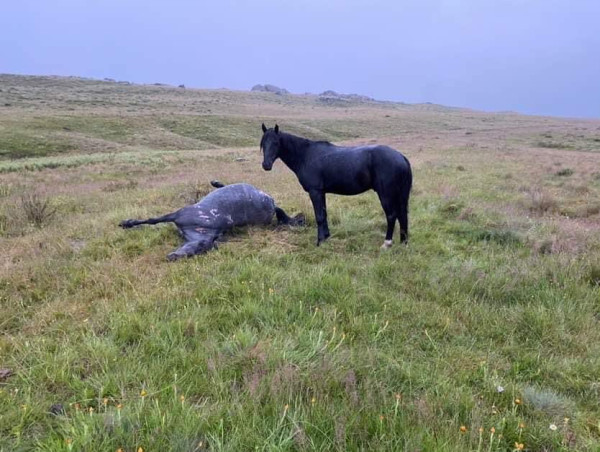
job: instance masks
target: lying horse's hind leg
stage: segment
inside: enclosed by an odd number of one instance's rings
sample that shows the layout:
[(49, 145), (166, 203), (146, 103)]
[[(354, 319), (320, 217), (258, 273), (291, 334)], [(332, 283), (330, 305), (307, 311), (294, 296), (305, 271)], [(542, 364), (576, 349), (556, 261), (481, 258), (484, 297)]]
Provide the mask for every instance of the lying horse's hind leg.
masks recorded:
[(154, 218), (150, 218), (146, 220), (135, 220), (131, 219), (122, 221), (119, 226), (125, 229), (144, 224), (151, 224), (151, 225), (164, 222), (171, 222), (175, 221), (176, 217), (176, 211), (175, 213), (171, 213), (161, 217)]
[(170, 261), (174, 261), (184, 257), (190, 257), (198, 253), (196, 251), (198, 246), (198, 242), (188, 242), (176, 250), (172, 252), (167, 255), (167, 259)]

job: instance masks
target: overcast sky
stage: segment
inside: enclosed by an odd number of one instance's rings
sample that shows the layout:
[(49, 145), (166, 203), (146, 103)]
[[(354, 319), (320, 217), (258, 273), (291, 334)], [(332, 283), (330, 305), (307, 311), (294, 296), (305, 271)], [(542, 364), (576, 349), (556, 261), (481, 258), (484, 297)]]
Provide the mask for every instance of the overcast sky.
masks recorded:
[(493, 111), (511, 110), (527, 113), (580, 117), (600, 117), (600, 0), (583, 0), (239, 0), (4, 0), (0, 9), (0, 73), (74, 75), (149, 83), (160, 82), (202, 88), (248, 89), (256, 83), (272, 83), (296, 93), (320, 92), (330, 88), (340, 92), (365, 94), (380, 99), (410, 102), (428, 102)]

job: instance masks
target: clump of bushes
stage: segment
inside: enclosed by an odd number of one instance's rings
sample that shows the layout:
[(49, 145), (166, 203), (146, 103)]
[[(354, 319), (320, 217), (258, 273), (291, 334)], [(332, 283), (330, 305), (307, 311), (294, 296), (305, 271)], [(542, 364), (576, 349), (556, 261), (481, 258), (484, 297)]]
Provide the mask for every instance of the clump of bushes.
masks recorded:
[(22, 194), (20, 200), (20, 208), (24, 215), (28, 223), (40, 228), (49, 223), (55, 215), (57, 210), (52, 200), (48, 197), (42, 195), (36, 192)]
[(574, 172), (572, 169), (568, 168), (564, 168), (556, 172), (555, 175), (561, 177), (566, 177), (570, 176), (574, 174)]
[(527, 203), (530, 211), (537, 214), (541, 214), (550, 213), (556, 211), (558, 207), (558, 204), (555, 198), (549, 193), (539, 188), (534, 188), (529, 191), (529, 198)]
[(198, 203), (196, 202), (200, 201), (204, 197), (211, 192), (211, 188), (204, 182), (196, 181), (198, 182), (190, 182), (185, 186), (183, 191), (178, 194), (178, 200), (182, 200), (186, 205)]
[(102, 188), (103, 191), (108, 192), (114, 192), (123, 190), (127, 190), (134, 189), (138, 186), (138, 182), (134, 180), (129, 180), (125, 182), (115, 181), (110, 182), (109, 184)]

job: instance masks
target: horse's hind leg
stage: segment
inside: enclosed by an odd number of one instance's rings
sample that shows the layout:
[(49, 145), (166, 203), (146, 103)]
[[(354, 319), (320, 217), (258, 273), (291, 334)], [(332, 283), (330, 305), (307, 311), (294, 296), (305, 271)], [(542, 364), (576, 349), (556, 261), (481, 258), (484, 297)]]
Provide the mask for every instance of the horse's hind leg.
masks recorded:
[(400, 227), (400, 242), (405, 244), (408, 240), (408, 209), (406, 203), (400, 207), (400, 210), (398, 218)]
[(330, 236), (327, 220), (326, 203), (326, 197), (324, 192), (316, 191), (310, 191), (309, 194), (314, 210), (317, 223), (318, 232), (317, 245), (318, 246), (325, 240)]
[(394, 202), (389, 193), (378, 193), (380, 200), (382, 206), (386, 216), (387, 222), (387, 230), (385, 240), (382, 246), (383, 249), (391, 248), (393, 240), (393, 235), (396, 221), (398, 218), (398, 213)]
[(125, 229), (131, 228), (139, 225), (146, 224), (150, 224), (152, 225), (165, 222), (172, 222), (176, 220), (178, 212), (174, 212), (161, 217), (155, 218), (151, 218), (144, 220), (137, 220), (131, 219), (122, 221), (119, 226)]

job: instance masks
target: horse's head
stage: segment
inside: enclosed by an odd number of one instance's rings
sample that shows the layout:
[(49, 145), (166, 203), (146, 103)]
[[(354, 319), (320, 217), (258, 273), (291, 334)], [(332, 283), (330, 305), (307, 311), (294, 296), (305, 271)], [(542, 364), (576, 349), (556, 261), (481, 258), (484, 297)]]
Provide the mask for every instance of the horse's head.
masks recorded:
[(263, 161), (262, 165), (264, 170), (269, 171), (271, 170), (274, 162), (279, 156), (280, 146), (280, 137), (278, 124), (272, 129), (267, 129), (263, 122), (262, 126), (263, 134), (260, 145), (263, 155)]

